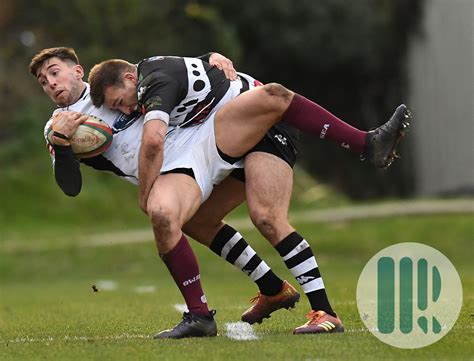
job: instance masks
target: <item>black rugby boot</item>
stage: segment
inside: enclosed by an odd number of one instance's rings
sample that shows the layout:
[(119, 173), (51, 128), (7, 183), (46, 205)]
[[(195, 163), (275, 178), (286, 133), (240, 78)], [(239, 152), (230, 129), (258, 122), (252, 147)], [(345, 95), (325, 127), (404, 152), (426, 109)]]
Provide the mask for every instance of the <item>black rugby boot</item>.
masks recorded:
[(361, 158), (369, 160), (376, 168), (386, 168), (392, 164), (395, 159), (400, 157), (399, 156), (396, 151), (400, 139), (404, 136), (405, 132), (410, 126), (411, 113), (403, 103), (395, 111), (391, 118), (386, 123), (375, 129), (368, 132), (366, 140), (365, 152)]
[(178, 339), (192, 337), (212, 337), (217, 335), (217, 326), (214, 317), (216, 310), (211, 310), (208, 316), (202, 316), (194, 315), (188, 312), (184, 312), (182, 321), (172, 329), (162, 331), (155, 335), (153, 339)]

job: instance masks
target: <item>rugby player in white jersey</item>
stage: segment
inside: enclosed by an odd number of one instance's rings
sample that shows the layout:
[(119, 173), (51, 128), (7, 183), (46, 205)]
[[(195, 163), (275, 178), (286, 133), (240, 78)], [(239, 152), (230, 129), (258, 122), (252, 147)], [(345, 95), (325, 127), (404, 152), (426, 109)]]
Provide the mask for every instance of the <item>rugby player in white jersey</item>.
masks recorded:
[[(279, 126), (271, 131), (246, 157), (247, 188), (249, 208), (252, 219), (260, 230), (273, 245), (281, 244), (285, 246), (284, 250), (277, 249), (283, 257), (292, 250), (291, 244), (308, 246), (299, 261), (313, 264), (311, 268), (306, 270), (303, 279), (297, 267), (291, 271), (300, 279), (312, 309), (334, 314), (327, 298), (318, 267), (307, 243), (288, 223), (287, 211), (292, 189), (292, 168), (296, 159), (296, 135), (286, 126)], [(80, 161), (99, 170), (108, 170), (136, 184), (138, 148), (142, 129), (142, 120), (135, 115), (127, 116), (103, 107), (97, 108), (92, 106), (89, 95), (89, 85), (82, 81), (83, 71), (73, 50), (69, 48), (43, 49), (34, 57), (30, 65), (30, 70), (40, 83), (46, 93), (59, 106), (44, 129), (47, 130), (52, 122), (57, 133), (73, 134), (76, 128), (86, 117), (81, 117), (81, 113), (96, 115), (108, 123), (114, 130), (114, 139), (112, 147), (100, 156)], [(210, 197), (191, 220), (183, 228), (185, 232), (210, 248), (229, 262), (235, 265), (256, 282), (259, 288), (259, 293), (255, 303), (241, 318), (250, 323), (259, 322), (276, 310), (294, 305), (299, 296), (292, 286), (278, 278), (235, 229), (221, 221), (223, 217), (245, 199), (244, 176), (239, 169), (215, 188)], [(78, 160), (74, 157), (67, 140), (54, 137), (54, 144), (47, 143), (54, 163), (56, 182), (67, 195), (76, 196), (81, 190), (81, 176)], [(193, 327), (177, 327), (170, 333), (161, 333), (158, 337), (179, 337), (209, 335), (214, 331), (207, 321), (193, 314), (185, 314), (184, 325)], [(236, 79), (231, 61), (214, 53), (209, 60), (228, 75), (229, 79)], [(197, 298), (183, 293), (188, 304), (188, 298)], [(199, 281), (192, 286), (200, 289)], [(205, 330), (193, 329), (200, 325)], [(277, 196), (279, 200), (277, 204), (273, 201)], [(195, 273), (184, 277), (193, 278)]]
[[(185, 238), (181, 231), (182, 226), (194, 213), (202, 202), (206, 200), (213, 186), (221, 181), (242, 157), (263, 138), (270, 127), (281, 121), (320, 138), (327, 138), (337, 142), (342, 146), (368, 158), (375, 166), (386, 167), (393, 161), (396, 147), (410, 116), (404, 105), (399, 106), (389, 121), (374, 131), (365, 132), (352, 127), (313, 102), (275, 83), (260, 86), (241, 94), (242, 90), (258, 83), (251, 77), (242, 73), (236, 81), (231, 82), (207, 64), (195, 58), (165, 57), (153, 57), (144, 60), (137, 65), (118, 59), (103, 62), (92, 69), (89, 78), (92, 102), (97, 106), (105, 105), (111, 109), (119, 110), (126, 114), (139, 110), (145, 114), (145, 122), (139, 162), (140, 207), (149, 215), (152, 222), (158, 249), (161, 254), (167, 255), (175, 250)], [(301, 261), (311, 250), (302, 238), (296, 243), (288, 243), (281, 247), (286, 238), (276, 245), (289, 268), (299, 273), (301, 281), (310, 283), (312, 287), (322, 288), (322, 278), (307, 277), (304, 273), (316, 265), (315, 261)], [(304, 325), (295, 329), (294, 333), (314, 333), (343, 331), (343, 326), (337, 316), (323, 311), (313, 310), (308, 315), (309, 321)], [(257, 313), (258, 304), (248, 311)], [(271, 185), (272, 179), (263, 188)], [(272, 202), (278, 202), (278, 196)]]

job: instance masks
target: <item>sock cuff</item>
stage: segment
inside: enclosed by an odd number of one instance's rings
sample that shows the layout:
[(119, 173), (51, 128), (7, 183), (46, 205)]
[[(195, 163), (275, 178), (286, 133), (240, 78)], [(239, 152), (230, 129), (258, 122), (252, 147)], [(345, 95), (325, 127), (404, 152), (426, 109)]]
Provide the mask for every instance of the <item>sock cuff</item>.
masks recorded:
[(285, 256), (290, 252), (300, 243), (305, 239), (295, 231), (291, 233), (275, 246), (276, 251), (277, 250), (281, 257)]
[(298, 113), (300, 112), (300, 105), (306, 98), (302, 96), (295, 92), (293, 98), (285, 112), (282, 117), (282, 120), (286, 120), (287, 117), (291, 117), (295, 112)]
[(209, 247), (212, 251), (219, 255), (221, 254), (222, 249), (229, 239), (230, 239), (238, 232), (234, 228), (226, 224), (218, 231), (218, 232), (212, 241)]
[(191, 247), (187, 238), (183, 233), (180, 239), (176, 245), (172, 250), (165, 254), (160, 254), (160, 256), (165, 263), (169, 258), (174, 257), (185, 249)]

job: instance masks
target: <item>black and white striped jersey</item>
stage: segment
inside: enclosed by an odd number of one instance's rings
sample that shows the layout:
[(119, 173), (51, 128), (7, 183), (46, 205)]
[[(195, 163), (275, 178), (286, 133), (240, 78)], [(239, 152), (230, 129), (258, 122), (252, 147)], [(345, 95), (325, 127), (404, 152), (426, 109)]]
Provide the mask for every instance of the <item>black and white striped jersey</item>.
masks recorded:
[(160, 119), (170, 125), (182, 127), (202, 122), (213, 110), (226, 93), (230, 86), (230, 82), (221, 70), (197, 58), (162, 56), (157, 56), (145, 59), (138, 64), (138, 82), (137, 89), (139, 110), (145, 115), (145, 122), (151, 119)]

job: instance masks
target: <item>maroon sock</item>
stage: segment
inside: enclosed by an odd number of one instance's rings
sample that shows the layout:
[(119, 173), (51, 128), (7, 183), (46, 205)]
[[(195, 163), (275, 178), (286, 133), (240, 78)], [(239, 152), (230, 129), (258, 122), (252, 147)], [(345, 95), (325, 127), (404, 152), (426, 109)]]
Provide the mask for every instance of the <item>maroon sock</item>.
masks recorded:
[(351, 126), (338, 118), (317, 104), (300, 95), (295, 94), (293, 100), (283, 116), (283, 120), (292, 126), (304, 132), (312, 134), (322, 139), (329, 139), (358, 154), (363, 154), (367, 132), (361, 131)]
[(194, 314), (206, 316), (209, 316), (209, 311), (206, 298), (201, 287), (200, 276), (198, 264), (192, 249), (184, 233), (175, 248), (166, 254), (161, 256), (169, 271), (173, 277), (181, 292), (184, 298), (189, 311)]

